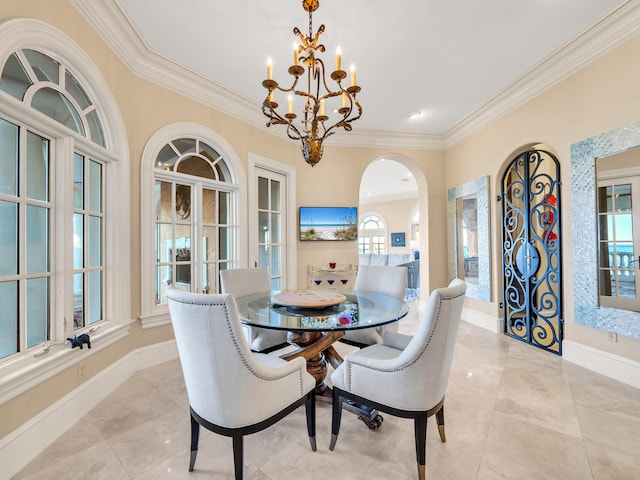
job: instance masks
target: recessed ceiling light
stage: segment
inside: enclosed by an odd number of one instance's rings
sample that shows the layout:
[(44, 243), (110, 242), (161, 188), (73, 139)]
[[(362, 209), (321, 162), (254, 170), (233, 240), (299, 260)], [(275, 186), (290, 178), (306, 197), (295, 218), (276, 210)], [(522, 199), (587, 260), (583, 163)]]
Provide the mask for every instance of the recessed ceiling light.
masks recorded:
[(414, 120), (420, 117), (423, 114), (419, 111), (414, 111), (409, 113), (409, 120)]

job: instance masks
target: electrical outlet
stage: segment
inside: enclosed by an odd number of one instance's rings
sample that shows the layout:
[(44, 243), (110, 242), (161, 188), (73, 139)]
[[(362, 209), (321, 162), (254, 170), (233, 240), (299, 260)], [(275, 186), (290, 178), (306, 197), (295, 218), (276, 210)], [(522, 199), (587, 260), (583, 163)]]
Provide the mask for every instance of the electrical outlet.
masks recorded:
[(77, 374), (78, 380), (82, 380), (84, 378), (85, 374), (85, 365), (84, 363), (80, 363), (77, 367)]
[(613, 332), (608, 332), (608, 337), (609, 341), (613, 342), (617, 342), (617, 333)]

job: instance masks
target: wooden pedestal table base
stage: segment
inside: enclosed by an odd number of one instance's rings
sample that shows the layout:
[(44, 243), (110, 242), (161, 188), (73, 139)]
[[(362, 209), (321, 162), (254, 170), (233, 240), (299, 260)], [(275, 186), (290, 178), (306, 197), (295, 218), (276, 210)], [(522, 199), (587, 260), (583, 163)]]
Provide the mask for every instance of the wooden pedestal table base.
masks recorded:
[[(307, 370), (316, 379), (316, 398), (332, 402), (332, 391), (327, 385), (325, 380), (327, 375), (327, 362), (335, 368), (342, 363), (343, 359), (332, 345), (345, 335), (343, 331), (333, 331), (325, 334), (319, 331), (309, 331), (307, 332), (289, 332), (288, 337), (289, 342), (299, 346), (298, 350), (284, 355), (280, 358), (288, 360), (299, 357), (305, 358), (307, 362)], [(374, 409), (348, 401), (344, 401), (343, 408), (357, 415), (359, 419), (365, 423), (369, 429), (375, 430), (380, 427), (384, 418)]]
[(328, 372), (327, 364), (330, 363), (335, 369), (343, 360), (332, 345), (334, 343), (344, 336), (344, 331), (333, 331), (326, 333), (318, 331), (308, 331), (306, 332), (290, 332), (288, 335), (289, 342), (301, 347), (293, 352), (281, 356), (283, 359), (288, 360), (299, 357), (305, 358), (307, 362), (307, 371), (316, 379), (316, 395), (320, 398), (327, 398), (331, 399), (332, 393), (325, 380)]

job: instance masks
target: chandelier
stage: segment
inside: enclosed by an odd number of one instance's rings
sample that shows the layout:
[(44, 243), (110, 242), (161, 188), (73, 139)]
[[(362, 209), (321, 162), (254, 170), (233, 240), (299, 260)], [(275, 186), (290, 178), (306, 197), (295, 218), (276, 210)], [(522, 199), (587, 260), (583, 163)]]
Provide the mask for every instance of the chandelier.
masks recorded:
[[(336, 69), (329, 75), (335, 84), (333, 91), (327, 84), (325, 77), (325, 64), (317, 55), (326, 51), (324, 45), (318, 43), (320, 35), (324, 32), (325, 26), (321, 25), (314, 36), (312, 25), (312, 14), (319, 6), (319, 0), (302, 0), (302, 6), (309, 14), (309, 32), (306, 38), (298, 28), (294, 26), (293, 33), (302, 41), (301, 46), (295, 40), (293, 50), (293, 63), (287, 72), (294, 77), (292, 85), (288, 88), (283, 88), (273, 79), (271, 58), (267, 66), (268, 78), (261, 83), (269, 91), (262, 105), (263, 114), (268, 118), (267, 127), (278, 124), (286, 126), (287, 135), (294, 140), (300, 140), (303, 157), (308, 164), (314, 166), (321, 160), (323, 152), (323, 139), (335, 133), (336, 128), (342, 128), (347, 131), (352, 131), (352, 122), (360, 118), (363, 111), (355, 95), (362, 89), (357, 86), (355, 68), (351, 64), (350, 85), (345, 88), (342, 84), (348, 73), (341, 69), (342, 57), (340, 46), (336, 52)], [(288, 108), (287, 114), (277, 112), (276, 91), (288, 94), (287, 100)], [(294, 95), (302, 101), (303, 105), (300, 120), (293, 110)], [(306, 91), (297, 89), (299, 80), (306, 73)]]

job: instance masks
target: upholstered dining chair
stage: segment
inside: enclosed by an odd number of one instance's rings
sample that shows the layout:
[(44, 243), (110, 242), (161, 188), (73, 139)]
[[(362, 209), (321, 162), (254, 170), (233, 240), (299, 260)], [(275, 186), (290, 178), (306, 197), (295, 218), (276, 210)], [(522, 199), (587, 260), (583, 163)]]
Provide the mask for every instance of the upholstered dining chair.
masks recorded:
[[(239, 269), (223, 270), (220, 271), (221, 292), (233, 294), (235, 298), (257, 293), (267, 293), (271, 291), (269, 275), (266, 269), (262, 268), (237, 268)], [(288, 345), (286, 331), (251, 327), (244, 327), (248, 332), (248, 339), (252, 350), (259, 352), (266, 353)]]
[(416, 332), (413, 336), (385, 332), (384, 342), (364, 348), (346, 355), (343, 361), (331, 376), (333, 387), (332, 428), (330, 450), (334, 449), (339, 434), (343, 401), (346, 399), (395, 416), (413, 418), (419, 479), (424, 480), (425, 472), (427, 418), (435, 413), (442, 443), (446, 441), (444, 426), (444, 396), (448, 382), (457, 333), (467, 285), (462, 280), (454, 279), (448, 287), (433, 290)]
[[(359, 291), (367, 291), (387, 294), (400, 300), (404, 299), (406, 293), (407, 285), (408, 272), (406, 267), (396, 266), (366, 265), (359, 265), (354, 285), (354, 290)], [(341, 340), (345, 343), (361, 347), (375, 344), (382, 343), (383, 337), (385, 331), (398, 332), (398, 321), (393, 323), (376, 328), (362, 329), (347, 331)]]
[(288, 362), (278, 357), (252, 352), (243, 333), (235, 298), (229, 294), (203, 294), (187, 292), (170, 288), (167, 293), (171, 318), (190, 405), (191, 427), (191, 449), (189, 471), (193, 471), (198, 449), (200, 426), (221, 435), (232, 437), (235, 476), (236, 480), (241, 480), (243, 476), (243, 437), (269, 427), (304, 403), (306, 408), (307, 428), (312, 450), (316, 451), (315, 428), (315, 379), (306, 371), (306, 361), (301, 357)]

